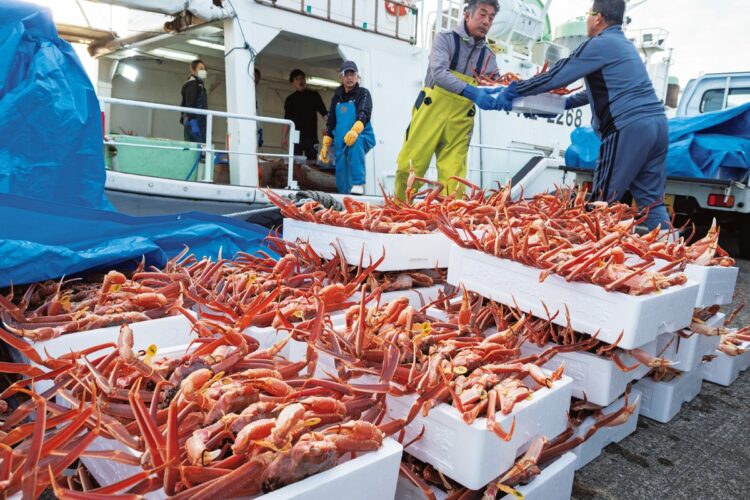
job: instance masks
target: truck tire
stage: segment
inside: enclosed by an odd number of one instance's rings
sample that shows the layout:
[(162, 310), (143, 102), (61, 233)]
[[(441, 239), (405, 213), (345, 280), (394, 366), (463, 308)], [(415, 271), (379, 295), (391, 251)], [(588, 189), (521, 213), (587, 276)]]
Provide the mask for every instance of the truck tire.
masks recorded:
[[(740, 258), (750, 260), (750, 232), (745, 230), (741, 230), (737, 231), (738, 236), (738, 240), (739, 254)], [(748, 217), (748, 222), (750, 222), (750, 217)]]

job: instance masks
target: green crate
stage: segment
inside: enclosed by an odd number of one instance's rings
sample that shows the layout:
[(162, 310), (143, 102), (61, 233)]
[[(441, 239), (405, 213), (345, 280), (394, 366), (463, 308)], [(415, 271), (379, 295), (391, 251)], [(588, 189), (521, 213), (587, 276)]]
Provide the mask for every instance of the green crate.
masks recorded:
[[(127, 173), (179, 180), (184, 180), (195, 163), (199, 152), (186, 149), (196, 147), (197, 143), (157, 138), (150, 138), (117, 134), (110, 134), (110, 138), (119, 143), (125, 143), (137, 145), (166, 146), (184, 148), (179, 150), (154, 148), (135, 146), (131, 147), (121, 144), (116, 144), (117, 152), (117, 171)], [(105, 146), (105, 163), (107, 169), (112, 169), (112, 155), (110, 151), (110, 146)], [(188, 180), (196, 180), (198, 170), (197, 166)]]

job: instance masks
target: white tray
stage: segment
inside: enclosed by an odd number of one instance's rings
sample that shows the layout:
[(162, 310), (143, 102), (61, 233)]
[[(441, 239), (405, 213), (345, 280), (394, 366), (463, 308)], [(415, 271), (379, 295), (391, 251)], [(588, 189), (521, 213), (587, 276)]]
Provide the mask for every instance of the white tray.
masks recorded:
[(448, 266), (448, 260), (451, 241), (441, 233), (421, 234), (390, 234), (371, 232), (306, 222), (285, 218), (283, 236), (286, 241), (295, 242), (299, 239), (308, 242), (322, 258), (331, 259), (335, 254), (333, 244), (340, 246), (346, 260), (350, 265), (358, 265), (364, 247), (363, 265), (366, 266), (377, 261), (385, 254), (385, 259), (376, 269), (380, 271), (444, 268)]
[[(568, 452), (564, 454), (555, 461), (544, 468), (540, 474), (527, 484), (513, 488), (523, 496), (524, 500), (565, 500), (570, 498), (574, 477), (576, 457), (573, 453)], [(424, 500), (424, 495), (420, 489), (403, 476), (399, 476), (396, 493), (396, 500)], [(436, 500), (443, 500), (448, 496), (445, 492), (437, 488), (432, 488)], [(500, 498), (504, 500), (516, 500), (512, 495), (508, 494)]]
[[(661, 334), (658, 340), (658, 348), (657, 352), (662, 353), (663, 357), (676, 363), (673, 367), (678, 370), (685, 372), (691, 371), (699, 367), (702, 361), (704, 356), (712, 354), (719, 346), (721, 340), (721, 336), (708, 336), (695, 333), (687, 338), (683, 338), (677, 333)], [(710, 327), (717, 327), (723, 324), (725, 315), (721, 313), (718, 313), (705, 322)]]
[(750, 368), (750, 341), (743, 343), (740, 347), (748, 351), (738, 356), (729, 356), (719, 351), (713, 352), (717, 356), (711, 361), (703, 364), (702, 369), (703, 379), (710, 382), (725, 386), (730, 386), (738, 377), (740, 373)]
[(569, 308), (573, 330), (594, 335), (599, 330), (599, 339), (608, 343), (615, 343), (622, 330), (625, 333), (617, 346), (626, 349), (636, 348), (656, 340), (657, 336), (663, 333), (676, 331), (690, 325), (699, 285), (691, 282), (644, 296), (633, 296), (617, 292), (608, 292), (603, 288), (589, 283), (569, 282), (557, 275), (550, 275), (543, 283), (538, 282), (541, 270), (505, 259), (501, 259), (476, 250), (469, 250), (454, 245), (451, 249), (448, 282), (453, 285), (464, 284), (466, 288), (483, 296), (510, 306), (517, 303), (520, 308), (542, 318), (547, 318), (543, 303), (553, 315), (559, 311), (553, 322), (566, 326), (565, 305)]
[(519, 113), (544, 114), (552, 114), (557, 115), (565, 113), (565, 104), (567, 96), (562, 96), (549, 93), (545, 93), (532, 96), (526, 96), (514, 99), (512, 105), (512, 111)]
[[(584, 395), (592, 403), (603, 406), (609, 405), (624, 393), (628, 384), (634, 380), (642, 378), (649, 372), (650, 368), (642, 365), (629, 372), (621, 371), (612, 360), (587, 352), (569, 352), (555, 355), (544, 365), (545, 369), (553, 370), (564, 363), (564, 373), (573, 378), (572, 397), (584, 400)], [(544, 348), (540, 348), (534, 344), (524, 343), (522, 347), (522, 355), (538, 354), (555, 344), (547, 344)], [(618, 350), (623, 363), (628, 366), (634, 365), (637, 361), (628, 354)], [(656, 354), (656, 340), (640, 348), (652, 355)]]
[[(586, 441), (571, 451), (577, 456), (575, 468), (576, 470), (580, 469), (592, 461), (599, 456), (604, 448), (611, 443), (617, 443), (629, 435), (636, 431), (640, 406), (640, 391), (632, 389), (628, 399), (629, 404), (636, 402), (636, 408), (634, 412), (624, 424), (614, 427), (604, 427), (597, 430), (597, 432)], [(590, 416), (577, 427), (575, 432), (575, 436), (582, 436), (595, 424), (595, 417)], [(620, 409), (624, 406), (624, 396), (602, 410), (604, 415), (609, 415)]]
[[(510, 415), (504, 416), (498, 411), (495, 418), (505, 431), (509, 431), (514, 417), (516, 421), (515, 431), (510, 441), (504, 441), (487, 429), (485, 417), (477, 418), (470, 426), (463, 420), (457, 409), (445, 404), (439, 404), (430, 410), (426, 418), (420, 413), (406, 429), (405, 443), (418, 435), (424, 426), (426, 430), (422, 438), (410, 445), (409, 452), (418, 459), (430, 464), (459, 483), (471, 489), (481, 488), (497, 477), (500, 472), (508, 470), (535, 435), (557, 436), (567, 428), (567, 413), (570, 403), (572, 379), (564, 375), (561, 380), (556, 381), (551, 388), (543, 388), (535, 392), (531, 398), (517, 404)], [(387, 398), (387, 413), (390, 418), (397, 419), (405, 417), (416, 399), (414, 395)]]
[(706, 307), (717, 304), (720, 305), (731, 304), (739, 271), (738, 267), (705, 266), (700, 266), (692, 264), (687, 264), (684, 272), (691, 281), (695, 281), (700, 283), (700, 287), (696, 301), (696, 307)]
[(634, 386), (642, 393), (640, 415), (662, 423), (667, 423), (678, 414), (683, 403), (689, 402), (700, 393), (703, 378), (701, 370), (694, 370), (690, 372), (680, 372), (679, 376), (667, 382), (657, 382), (650, 378), (644, 378)]
[[(356, 498), (368, 500), (390, 499), (394, 497), (403, 447), (395, 440), (386, 438), (378, 451), (360, 454), (354, 459), (346, 460), (346, 454), (338, 466), (307, 478), (270, 493), (253, 497), (274, 500), (288, 499), (311, 500), (340, 497), (341, 492), (357, 492)], [(141, 467), (131, 466), (110, 460), (82, 457), (82, 461), (99, 484), (109, 485), (143, 471)], [(88, 450), (118, 450), (140, 457), (140, 453), (116, 441), (97, 437)], [(166, 499), (168, 497), (162, 489), (145, 495), (148, 500)]]

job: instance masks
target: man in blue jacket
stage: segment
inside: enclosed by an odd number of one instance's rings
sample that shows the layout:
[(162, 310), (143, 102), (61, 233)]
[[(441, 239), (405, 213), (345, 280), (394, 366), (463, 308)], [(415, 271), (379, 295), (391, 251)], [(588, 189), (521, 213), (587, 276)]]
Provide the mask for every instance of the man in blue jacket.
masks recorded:
[(568, 58), (560, 60), (547, 72), (525, 81), (515, 82), (499, 95), (496, 102), (496, 108), (510, 111), (515, 98), (543, 93), (572, 83), (581, 78), (585, 78), (586, 90), (566, 98), (566, 110), (589, 104), (592, 110), (592, 126), (602, 141), (594, 175), (593, 196), (608, 202), (620, 200), (628, 188), (640, 209), (650, 208), (645, 225), (651, 230), (661, 223), (662, 230), (668, 228), (670, 221), (664, 202), (664, 192), (666, 181), (666, 157), (668, 141), (668, 127), (663, 105), (657, 97), (644, 65), (634, 45), (626, 37), (622, 29), (625, 7), (625, 0), (595, 0), (587, 17), (588, 38)]

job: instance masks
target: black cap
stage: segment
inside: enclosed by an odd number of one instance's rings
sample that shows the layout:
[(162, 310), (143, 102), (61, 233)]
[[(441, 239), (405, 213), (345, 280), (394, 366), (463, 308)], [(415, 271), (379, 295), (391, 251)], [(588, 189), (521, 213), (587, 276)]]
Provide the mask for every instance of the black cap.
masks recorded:
[(341, 66), (340, 69), (340, 73), (343, 74), (347, 71), (353, 71), (357, 73), (358, 73), (358, 69), (356, 64), (352, 61), (344, 61)]

